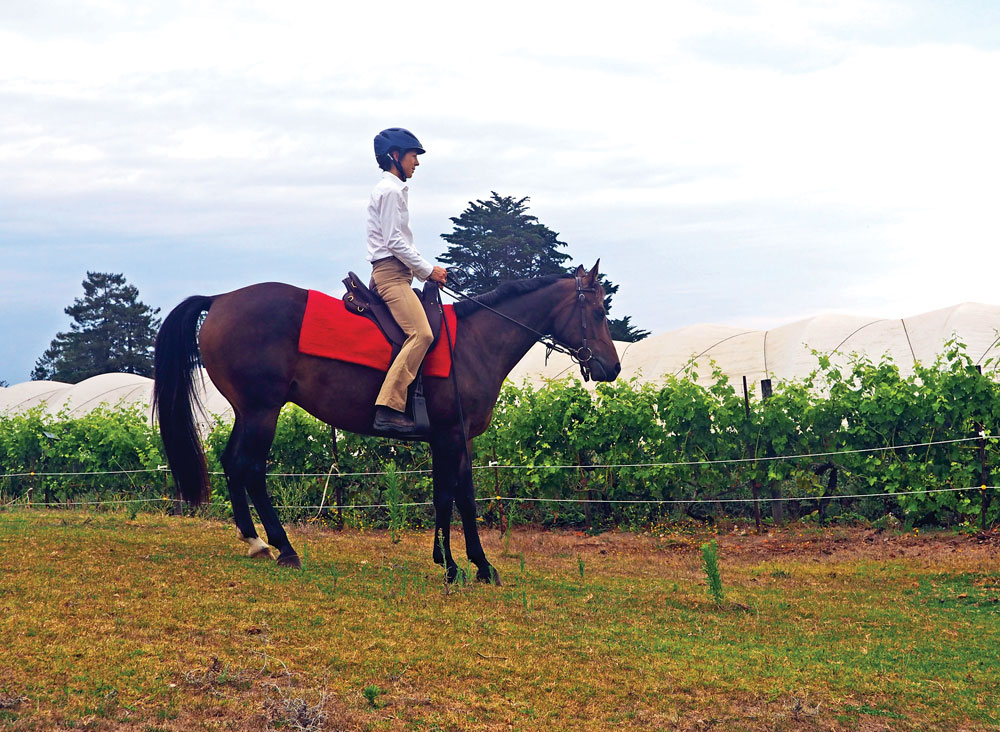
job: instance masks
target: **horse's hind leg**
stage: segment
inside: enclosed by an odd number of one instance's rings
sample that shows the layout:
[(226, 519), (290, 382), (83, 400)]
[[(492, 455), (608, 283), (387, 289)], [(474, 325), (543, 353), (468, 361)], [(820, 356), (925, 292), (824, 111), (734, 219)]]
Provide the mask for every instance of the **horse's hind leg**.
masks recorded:
[(244, 461), (246, 468), (246, 489), (257, 511), (265, 530), (269, 543), (279, 550), (278, 565), (296, 568), (301, 568), (301, 561), (289, 541), (266, 490), (266, 466), (267, 456), (274, 438), (279, 409), (249, 415), (245, 420), (238, 449), (238, 460)]
[(249, 546), (248, 554), (251, 558), (274, 559), (269, 546), (258, 537), (250, 511), (246, 490), (247, 472), (240, 469), (235, 458), (238, 451), (242, 432), (242, 420), (237, 416), (229, 440), (221, 458), (222, 465), (225, 473), (234, 518), (238, 531), (239, 538)]

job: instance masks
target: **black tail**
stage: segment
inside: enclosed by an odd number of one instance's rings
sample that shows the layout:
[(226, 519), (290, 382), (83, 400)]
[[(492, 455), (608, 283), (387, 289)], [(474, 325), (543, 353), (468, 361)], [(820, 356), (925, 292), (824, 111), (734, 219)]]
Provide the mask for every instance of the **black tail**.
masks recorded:
[(200, 364), (197, 331), (201, 314), (210, 308), (214, 298), (205, 296), (192, 296), (181, 302), (165, 319), (158, 333), (155, 346), (154, 370), (153, 410), (159, 425), (167, 460), (172, 472), (178, 492), (189, 503), (197, 505), (208, 498), (210, 490), (205, 456), (194, 418), (193, 405), (197, 399), (194, 388), (193, 372)]

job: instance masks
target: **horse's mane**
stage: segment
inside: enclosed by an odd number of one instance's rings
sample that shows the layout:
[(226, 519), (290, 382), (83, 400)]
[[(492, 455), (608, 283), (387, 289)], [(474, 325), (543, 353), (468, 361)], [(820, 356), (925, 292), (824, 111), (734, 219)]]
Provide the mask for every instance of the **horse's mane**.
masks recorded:
[(505, 282), (495, 289), (468, 300), (462, 300), (454, 304), (456, 317), (463, 318), (477, 311), (484, 305), (494, 307), (511, 298), (533, 292), (562, 279), (573, 278), (573, 274), (556, 274), (532, 278)]

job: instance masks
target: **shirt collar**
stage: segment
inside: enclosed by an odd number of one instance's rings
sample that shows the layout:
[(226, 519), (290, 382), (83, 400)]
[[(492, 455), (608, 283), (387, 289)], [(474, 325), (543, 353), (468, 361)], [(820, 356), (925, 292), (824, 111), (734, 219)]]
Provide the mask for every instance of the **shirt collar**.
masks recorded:
[(396, 187), (400, 190), (408, 190), (408, 185), (404, 182), (399, 179), (396, 175), (389, 171), (383, 171), (383, 179), (388, 179)]

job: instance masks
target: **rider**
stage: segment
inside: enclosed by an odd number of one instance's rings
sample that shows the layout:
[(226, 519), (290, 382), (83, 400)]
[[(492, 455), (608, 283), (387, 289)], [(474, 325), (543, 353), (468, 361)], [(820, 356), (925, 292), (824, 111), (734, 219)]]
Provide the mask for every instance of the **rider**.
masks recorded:
[(418, 156), (425, 152), (417, 138), (408, 130), (396, 127), (383, 130), (373, 139), (376, 162), (384, 172), (371, 194), (367, 210), (367, 236), (368, 258), (373, 267), (372, 278), (376, 292), (387, 304), (394, 318), (407, 337), (389, 369), (377, 398), (374, 425), (375, 430), (408, 433), (415, 430), (414, 422), (405, 415), (407, 392), (431, 344), (432, 334), (424, 309), (411, 286), (414, 276), (422, 281), (429, 279), (440, 284), (446, 283), (447, 270), (426, 261), (415, 247), (409, 224), (407, 179), (411, 177), (419, 163)]

